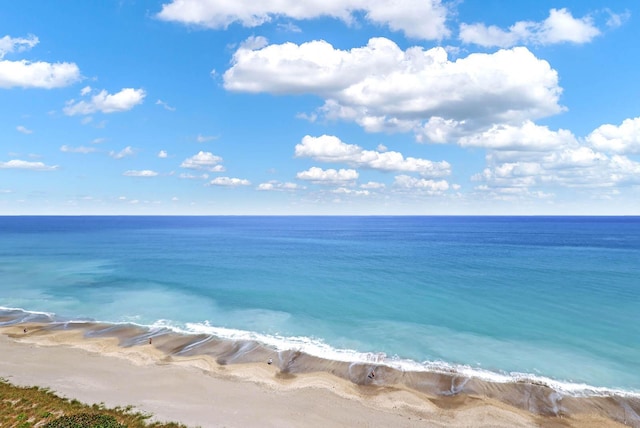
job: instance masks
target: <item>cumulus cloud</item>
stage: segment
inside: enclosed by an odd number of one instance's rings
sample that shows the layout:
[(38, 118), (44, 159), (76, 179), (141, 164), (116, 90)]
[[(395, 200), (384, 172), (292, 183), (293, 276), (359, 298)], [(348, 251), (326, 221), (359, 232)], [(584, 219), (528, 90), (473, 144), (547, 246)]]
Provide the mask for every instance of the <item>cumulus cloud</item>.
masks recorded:
[(438, 180), (438, 181), (427, 179), (413, 177), (406, 175), (400, 175), (395, 177), (393, 185), (395, 187), (404, 190), (416, 190), (424, 192), (431, 195), (438, 195), (443, 193), (449, 189), (450, 187), (448, 182), (444, 180)]
[(299, 20), (307, 20), (323, 17), (329, 17), (339, 19), (349, 24), (355, 23), (360, 16), (370, 23), (387, 26), (391, 30), (404, 32), (407, 36), (423, 39), (441, 39), (448, 36), (450, 32), (445, 23), (449, 12), (446, 6), (439, 0), (399, 0), (392, 2), (385, 0), (329, 0), (320, 2), (312, 0), (263, 0), (259, 1), (243, 0), (174, 0), (163, 5), (157, 16), (163, 20), (215, 29), (224, 29), (233, 23), (238, 23), (246, 27), (255, 27), (280, 18)]
[(109, 154), (112, 158), (117, 159), (121, 159), (127, 157), (132, 156), (135, 154), (135, 150), (130, 146), (128, 146), (119, 152), (111, 151)]
[(51, 63), (39, 61), (34, 62), (25, 60), (12, 61), (4, 60), (4, 56), (8, 54), (26, 51), (32, 48), (39, 43), (39, 39), (33, 35), (29, 35), (23, 39), (22, 37), (14, 38), (7, 35), (0, 39), (0, 88), (11, 88), (15, 87), (32, 88), (43, 88), (47, 89), (56, 88), (67, 86), (79, 80), (81, 76), (78, 66), (73, 63), (61, 62), (55, 63)]
[(537, 195), (532, 189), (543, 189), (547, 186), (557, 186), (569, 188), (610, 188), (633, 184), (640, 184), (640, 164), (624, 156), (616, 155), (610, 157), (585, 146), (571, 148), (567, 148), (542, 155), (535, 160), (508, 162), (489, 166), (480, 173), (473, 176), (472, 180), (484, 183), (477, 187), (484, 191), (496, 191), (500, 194)]
[(96, 112), (108, 113), (121, 112), (130, 110), (137, 105), (142, 103), (146, 95), (145, 91), (141, 89), (125, 88), (114, 94), (110, 94), (105, 90), (100, 91), (97, 95), (92, 96), (90, 100), (83, 100), (79, 101), (71, 100), (67, 102), (66, 106), (63, 110), (65, 114), (71, 116), (80, 114), (85, 115), (92, 114)]
[(302, 180), (309, 181), (316, 184), (335, 184), (342, 185), (353, 182), (359, 177), (358, 171), (351, 169), (330, 169), (324, 170), (318, 167), (311, 167), (310, 169), (297, 173), (297, 178)]
[(401, 153), (392, 151), (381, 152), (365, 150), (359, 146), (344, 143), (338, 137), (326, 135), (314, 138), (308, 135), (303, 138), (301, 143), (295, 146), (295, 157), (308, 157), (318, 161), (325, 162), (346, 163), (353, 166), (384, 171), (396, 171), (417, 172), (423, 175), (436, 176), (443, 176), (450, 174), (450, 166), (446, 161), (434, 162), (424, 159), (409, 157), (405, 158)]
[(461, 137), (457, 142), (464, 147), (481, 147), (496, 150), (529, 151), (536, 151), (541, 152), (553, 150), (560, 148), (579, 145), (577, 139), (570, 131), (562, 129), (554, 132), (547, 127), (538, 125), (530, 121), (526, 121), (520, 125), (494, 125), (486, 131), (468, 136)]
[(360, 188), (364, 189), (375, 190), (383, 189), (386, 187), (384, 183), (370, 181), (368, 182), (360, 185)]
[(218, 177), (212, 180), (211, 180), (209, 184), (214, 186), (233, 187), (243, 186), (247, 186), (251, 185), (250, 181), (245, 179), (226, 177)]
[(124, 176), (135, 177), (154, 177), (158, 175), (158, 173), (154, 171), (150, 170), (128, 170), (123, 173)]
[(0, 162), (0, 169), (20, 169), (38, 171), (51, 171), (56, 170), (59, 168), (57, 165), (51, 166), (45, 164), (41, 162), (35, 162), (20, 160), (11, 160), (7, 162)]
[(507, 31), (495, 26), (487, 26), (481, 23), (471, 24), (461, 24), (459, 38), (465, 43), (471, 43), (486, 47), (510, 47), (521, 44), (529, 44), (546, 45), (567, 42), (579, 44), (587, 43), (600, 34), (600, 30), (595, 26), (592, 17), (574, 18), (568, 9), (551, 9), (549, 15), (545, 20), (540, 22), (522, 21), (516, 22)]
[(605, 124), (597, 128), (585, 138), (577, 138), (571, 132), (561, 129), (556, 131), (531, 123), (526, 123), (519, 127), (511, 126), (495, 126), (488, 131), (459, 139), (461, 145), (487, 148), (487, 167), (480, 173), (473, 175), (472, 180), (480, 183), (475, 189), (500, 199), (508, 199), (528, 197), (548, 198), (554, 195), (547, 190), (560, 188), (607, 189), (617, 192), (620, 187), (640, 184), (640, 163), (624, 155), (640, 153), (640, 118), (625, 119), (620, 125)]
[(299, 185), (295, 183), (287, 182), (280, 182), (276, 180), (271, 180), (271, 181), (259, 184), (256, 190), (265, 191), (292, 191), (300, 189), (305, 187)]
[(210, 152), (201, 151), (195, 155), (184, 160), (180, 166), (180, 167), (189, 169), (200, 170), (205, 170), (213, 172), (221, 172), (225, 171), (224, 167), (220, 164), (223, 160), (221, 157), (217, 156)]
[(21, 125), (20, 125), (16, 127), (16, 130), (21, 133), (26, 134), (32, 134), (33, 132), (33, 131)]
[(34, 35), (29, 35), (23, 38), (24, 37), (13, 38), (8, 35), (3, 36), (5, 37), (0, 38), (0, 59), (3, 59), (5, 55), (10, 53), (26, 51), (32, 48), (39, 43), (39, 39)]
[(64, 87), (76, 82), (80, 79), (80, 71), (76, 64), (72, 63), (61, 63), (33, 62), (25, 60), (15, 61), (2, 60), (0, 63), (0, 88), (11, 88), (15, 87), (32, 88), (41, 88), (48, 89)]
[(330, 192), (337, 194), (347, 195), (362, 196), (368, 196), (372, 193), (371, 192), (367, 190), (357, 190), (351, 189), (344, 187), (341, 187), (334, 189)]
[(622, 154), (628, 153), (629, 154), (640, 153), (640, 117), (634, 118), (626, 119), (618, 126), (611, 124), (606, 124), (599, 127), (586, 137), (586, 140), (595, 148), (606, 152)]
[(559, 113), (564, 109), (557, 102), (562, 91), (558, 84), (558, 75), (546, 61), (536, 58), (528, 49), (521, 47), (496, 52), (491, 54), (477, 53), (452, 61), (448, 59), (447, 52), (439, 47), (426, 50), (421, 47), (411, 47), (404, 51), (392, 41), (385, 38), (372, 38), (366, 46), (345, 51), (337, 49), (325, 41), (314, 41), (301, 44), (288, 43), (253, 49), (241, 47), (234, 54), (231, 67), (224, 73), (224, 85), (227, 90), (256, 93), (291, 94), (312, 93), (324, 98), (326, 102), (319, 110), (325, 117), (356, 122), (369, 132), (418, 131), (423, 134), (421, 127), (434, 118), (466, 131), (482, 129), (495, 123), (518, 123)]
[(82, 146), (74, 147), (66, 145), (62, 145), (60, 148), (60, 151), (68, 153), (77, 153), (86, 154), (94, 152), (98, 151), (95, 148), (91, 147)]
[(158, 158), (167, 158), (168, 156), (167, 152), (164, 150), (160, 150), (157, 155)]

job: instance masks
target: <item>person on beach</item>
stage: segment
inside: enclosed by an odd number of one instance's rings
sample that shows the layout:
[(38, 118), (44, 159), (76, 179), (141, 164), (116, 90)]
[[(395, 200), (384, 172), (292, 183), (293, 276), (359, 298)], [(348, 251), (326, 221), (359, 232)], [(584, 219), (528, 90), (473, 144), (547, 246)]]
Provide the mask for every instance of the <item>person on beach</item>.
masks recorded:
[(274, 362), (273, 361), (272, 358), (269, 358), (267, 364), (270, 365)]
[(368, 378), (373, 379), (375, 378), (375, 371), (372, 369), (368, 376)]

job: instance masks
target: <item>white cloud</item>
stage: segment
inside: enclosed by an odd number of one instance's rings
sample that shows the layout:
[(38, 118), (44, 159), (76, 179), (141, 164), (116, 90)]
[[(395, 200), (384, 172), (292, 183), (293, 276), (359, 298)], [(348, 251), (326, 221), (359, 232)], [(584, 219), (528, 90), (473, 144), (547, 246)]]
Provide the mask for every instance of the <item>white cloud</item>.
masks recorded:
[(117, 159), (121, 159), (135, 154), (135, 150), (130, 146), (128, 146), (119, 152), (111, 151), (109, 154), (112, 158)]
[(257, 190), (266, 191), (268, 191), (277, 190), (277, 186), (272, 182), (268, 182), (266, 183), (260, 183), (257, 188)]
[(309, 181), (316, 184), (336, 184), (343, 185), (346, 183), (354, 182), (359, 176), (358, 171), (351, 169), (342, 169), (338, 170), (334, 169), (330, 169), (324, 170), (317, 167), (311, 167), (309, 170), (297, 173), (297, 178), (303, 180)]
[(275, 180), (271, 180), (271, 181), (259, 184), (256, 190), (265, 191), (292, 191), (300, 189), (305, 187), (299, 185), (295, 183), (287, 182), (280, 182)]
[(464, 121), (459, 121), (451, 119), (445, 119), (441, 117), (433, 116), (420, 127), (421, 128), (416, 129), (416, 140), (419, 142), (426, 142), (442, 144), (448, 143), (465, 135), (465, 125)]
[(33, 132), (32, 130), (28, 129), (25, 127), (21, 125), (20, 125), (16, 127), (16, 130), (21, 133), (26, 134), (32, 134)]
[(603, 125), (594, 130), (586, 139), (594, 148), (608, 152), (623, 154), (626, 153), (640, 153), (640, 117), (625, 120), (619, 126), (608, 124)]
[(609, 160), (607, 156), (601, 153), (595, 152), (590, 148), (586, 147), (581, 147), (574, 149), (566, 149), (562, 151), (549, 154), (544, 157), (544, 162), (547, 166), (555, 168), (570, 167), (570, 168), (581, 167), (586, 167), (593, 166), (597, 163)]
[(547, 200), (553, 199), (556, 195), (553, 193), (549, 193), (542, 191), (532, 191), (525, 187), (492, 187), (485, 185), (480, 185), (473, 188), (477, 193), (486, 195), (491, 199), (502, 201), (507, 201), (512, 202), (523, 201), (528, 199)]
[(299, 119), (305, 120), (311, 123), (315, 123), (316, 122), (318, 118), (318, 114), (314, 112), (310, 113), (300, 112), (295, 115), (296, 118)]
[(158, 158), (167, 158), (168, 156), (167, 152), (164, 150), (160, 150), (157, 155)]
[(407, 175), (400, 175), (395, 177), (393, 186), (404, 190), (418, 190), (431, 195), (438, 195), (447, 191), (450, 187), (448, 182), (444, 180), (438, 180), (438, 181), (412, 177)]
[(39, 38), (33, 35), (29, 35), (25, 38), (13, 38), (7, 35), (3, 36), (5, 37), (0, 38), (0, 60), (7, 54), (16, 52), (20, 52), (28, 50), (32, 48), (39, 43)]
[(224, 167), (220, 164), (223, 160), (221, 157), (217, 156), (210, 152), (201, 151), (193, 156), (184, 160), (180, 166), (180, 167), (189, 169), (200, 170), (205, 170), (213, 172), (221, 172), (225, 171)]
[(307, 136), (303, 137), (302, 142), (295, 147), (295, 157), (308, 157), (321, 162), (328, 162), (347, 163), (353, 166), (385, 171), (395, 171), (418, 172), (423, 175), (436, 176), (443, 176), (450, 174), (450, 166), (446, 161), (434, 162), (424, 159), (409, 157), (405, 158), (401, 153), (392, 151), (382, 152), (366, 150), (356, 145), (347, 144), (334, 136), (325, 135), (318, 137)]
[(227, 90), (257, 93), (290, 94), (312, 93), (325, 98), (325, 104), (320, 110), (327, 118), (354, 121), (370, 132), (420, 130), (424, 123), (435, 117), (445, 121), (451, 121), (467, 131), (485, 128), (495, 123), (517, 123), (559, 113), (564, 109), (557, 102), (562, 91), (558, 84), (558, 75), (546, 61), (537, 58), (527, 49), (522, 47), (499, 51), (491, 54), (476, 53), (454, 61), (449, 60), (443, 48), (424, 49), (420, 47), (413, 47), (403, 51), (393, 41), (383, 38), (373, 38), (366, 46), (345, 51), (337, 49), (325, 41), (314, 41), (298, 45), (291, 43), (267, 46), (256, 50), (239, 48), (233, 56), (232, 65), (224, 74), (224, 85)]
[(460, 138), (457, 142), (464, 147), (481, 147), (496, 150), (529, 151), (537, 151), (542, 152), (565, 147), (578, 146), (578, 141), (570, 131), (562, 129), (555, 131), (550, 130), (549, 127), (537, 125), (530, 121), (526, 121), (522, 124), (517, 126), (511, 125), (494, 125), (489, 129), (483, 132)]
[(154, 177), (158, 175), (158, 173), (154, 171), (150, 170), (128, 170), (123, 173), (124, 176), (135, 177)]
[(91, 144), (100, 144), (105, 142), (108, 140), (105, 138), (96, 138), (91, 141)]
[(165, 110), (171, 111), (175, 111), (176, 109), (176, 108), (171, 106), (167, 103), (159, 99), (158, 99), (155, 104), (157, 105), (161, 105)]
[(372, 193), (367, 190), (355, 190), (343, 187), (339, 187), (339, 188), (334, 189), (330, 192), (337, 194), (351, 195), (360, 196), (368, 196)]
[(549, 44), (567, 42), (580, 44), (589, 42), (595, 37), (599, 35), (600, 31), (594, 26), (592, 18), (589, 15), (579, 19), (574, 18), (566, 8), (561, 9), (551, 9), (549, 17), (542, 23), (542, 28), (536, 38), (543, 44)]
[(240, 44), (239, 48), (246, 50), (256, 50), (261, 49), (267, 46), (268, 42), (267, 38), (260, 36), (250, 36), (244, 41)]
[(86, 154), (94, 152), (98, 151), (95, 148), (91, 147), (87, 147), (83, 146), (73, 147), (67, 145), (63, 145), (60, 147), (60, 151), (68, 153), (77, 153)]
[(236, 178), (224, 177), (218, 177), (209, 182), (210, 185), (219, 186), (229, 187), (248, 186), (251, 184), (249, 180)]
[(59, 168), (57, 165), (53, 166), (48, 166), (41, 162), (34, 162), (19, 160), (11, 160), (7, 162), (0, 162), (0, 169), (21, 169), (39, 171), (49, 171), (56, 170)]
[(497, 191), (501, 194), (509, 193), (525, 195), (530, 195), (533, 188), (545, 188), (549, 186), (571, 188), (610, 188), (623, 185), (640, 184), (640, 164), (624, 156), (616, 155), (610, 157), (583, 146), (575, 148), (567, 148), (543, 155), (537, 160), (509, 162), (490, 166), (482, 172), (472, 177), (472, 180), (485, 183), (480, 188), (484, 191)]
[(624, 12), (619, 14), (617, 14), (608, 9), (605, 9), (605, 12), (609, 15), (606, 23), (607, 27), (612, 28), (617, 28), (621, 26), (628, 21), (631, 15), (629, 11)]
[(494, 186), (501, 187), (507, 187), (512, 188), (533, 186), (536, 182), (537, 176), (541, 176), (543, 172), (543, 168), (540, 163), (532, 162), (515, 162), (511, 163), (505, 163), (493, 168), (487, 168), (480, 174), (475, 175), (472, 179), (475, 181), (484, 181), (491, 182)]
[(600, 30), (595, 26), (591, 17), (587, 16), (578, 19), (573, 17), (570, 11), (564, 9), (551, 9), (548, 18), (541, 22), (521, 21), (515, 23), (507, 31), (495, 26), (487, 26), (481, 23), (471, 24), (461, 24), (459, 38), (465, 43), (471, 43), (487, 47), (510, 47), (520, 44), (535, 44), (546, 45), (567, 42), (579, 44), (587, 43), (600, 34)]
[(142, 103), (146, 95), (145, 91), (141, 89), (123, 88), (121, 91), (114, 94), (110, 94), (105, 90), (100, 91), (99, 93), (93, 96), (88, 101), (82, 100), (77, 102), (73, 100), (68, 101), (66, 106), (63, 110), (65, 114), (71, 116), (80, 114), (85, 115), (91, 114), (97, 112), (108, 113), (121, 112), (130, 110), (137, 105)]
[(368, 182), (360, 185), (360, 188), (372, 190), (384, 189), (386, 187), (384, 183), (374, 182), (370, 181)]
[(192, 179), (190, 180), (198, 179), (205, 180), (209, 178), (209, 174), (205, 173), (204, 173), (200, 175), (196, 175), (188, 173), (181, 173), (179, 176), (179, 178), (184, 179)]
[(233, 23), (239, 23), (246, 27), (255, 27), (280, 18), (299, 20), (307, 20), (322, 17), (332, 17), (351, 24), (360, 16), (370, 23), (386, 26), (394, 31), (401, 31), (411, 37), (425, 39), (441, 39), (448, 36), (450, 32), (445, 24), (449, 11), (439, 0), (398, 0), (391, 2), (384, 0), (327, 0), (323, 1), (307, 0), (263, 0), (259, 1), (243, 0), (175, 0), (164, 5), (157, 16), (161, 19), (216, 29), (224, 29)]
[(207, 136), (199, 134), (198, 135), (196, 138), (196, 140), (198, 143), (202, 143), (214, 140), (218, 137), (214, 136)]
[(80, 95), (83, 96), (85, 96), (89, 94), (92, 90), (93, 89), (89, 86), (85, 86), (85, 87), (81, 89)]
[(278, 29), (283, 31), (295, 33), (301, 33), (302, 31), (299, 27), (294, 24), (290, 22), (286, 22), (288, 23), (282, 23), (278, 24)]
[(72, 63), (61, 63), (33, 62), (25, 60), (15, 61), (2, 60), (0, 63), (0, 88), (10, 88), (14, 87), (33, 88), (43, 88), (48, 89), (64, 87), (76, 82), (80, 79), (80, 71), (76, 64)]

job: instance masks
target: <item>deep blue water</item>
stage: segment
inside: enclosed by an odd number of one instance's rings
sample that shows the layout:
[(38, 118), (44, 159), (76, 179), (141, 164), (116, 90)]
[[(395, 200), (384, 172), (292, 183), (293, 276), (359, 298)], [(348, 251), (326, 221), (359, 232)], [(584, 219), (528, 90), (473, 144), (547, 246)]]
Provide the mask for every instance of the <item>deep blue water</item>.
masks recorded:
[(413, 369), (437, 366), (467, 367), (482, 376), (525, 374), (553, 380), (579, 390), (578, 384), (640, 392), (640, 217), (0, 217), (0, 306), (53, 313), (64, 318), (170, 326), (189, 331), (206, 331), (230, 338), (250, 336), (274, 346), (297, 348), (333, 358), (361, 359), (384, 353), (390, 363)]

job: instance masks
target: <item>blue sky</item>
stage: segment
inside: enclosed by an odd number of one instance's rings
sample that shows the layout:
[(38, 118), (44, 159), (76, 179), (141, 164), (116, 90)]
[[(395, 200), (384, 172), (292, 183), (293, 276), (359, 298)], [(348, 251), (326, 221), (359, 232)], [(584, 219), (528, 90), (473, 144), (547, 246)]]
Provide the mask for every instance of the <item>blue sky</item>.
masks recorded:
[(606, 1), (376, 0), (282, 0), (46, 1), (21, 0), (2, 4), (0, 19), (0, 214), (515, 214), (640, 215), (640, 46), (640, 4), (634, 0)]

